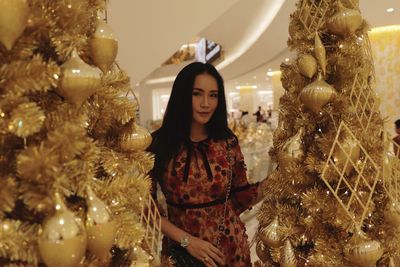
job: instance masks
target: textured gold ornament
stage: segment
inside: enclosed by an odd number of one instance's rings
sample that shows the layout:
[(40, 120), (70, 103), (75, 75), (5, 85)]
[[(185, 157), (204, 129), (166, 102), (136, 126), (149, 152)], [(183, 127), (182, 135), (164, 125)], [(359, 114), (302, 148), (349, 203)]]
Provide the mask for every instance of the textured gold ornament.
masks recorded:
[(261, 261), (266, 262), (269, 260), (269, 253), (268, 249), (264, 244), (261, 240), (257, 242), (256, 249), (256, 253), (257, 255)]
[(348, 176), (353, 168), (353, 165), (356, 164), (360, 157), (361, 150), (360, 147), (359, 143), (351, 138), (347, 137), (340, 145), (343, 147), (341, 149), (338, 144), (337, 144), (335, 149), (333, 153), (333, 159), (337, 166), (343, 168), (345, 164), (348, 157), (350, 158), (353, 163), (349, 162), (347, 164), (345, 172), (346, 176), (347, 174)]
[(281, 236), (279, 232), (279, 220), (278, 216), (276, 216), (271, 223), (260, 231), (260, 235), (259, 235), (264, 245), (274, 247), (279, 247), (281, 244)]
[(283, 145), (282, 149), (287, 155), (293, 159), (298, 160), (300, 160), (304, 155), (303, 144), (302, 140), (304, 133), (304, 129), (303, 127), (299, 129), (297, 133), (293, 136)]
[(26, 0), (0, 0), (0, 42), (5, 46), (7, 50), (11, 50), (15, 42), (23, 32), (27, 24), (28, 17), (29, 13), (29, 8)]
[(315, 58), (311, 55), (307, 54), (303, 54), (299, 56), (297, 63), (301, 74), (309, 78), (312, 78), (315, 74), (317, 70), (317, 62)]
[(314, 50), (314, 54), (322, 70), (323, 75), (325, 76), (326, 74), (326, 51), (324, 46), (319, 36), (318, 32), (316, 32), (315, 35)]
[(62, 74), (61, 81), (56, 91), (62, 96), (70, 102), (74, 104), (79, 107), (82, 103), (98, 89), (100, 85), (100, 78), (101, 72), (98, 68), (90, 66), (81, 59), (76, 51), (74, 50), (71, 55), (70, 59), (62, 65)]
[(308, 85), (301, 91), (300, 95), (300, 99), (303, 104), (309, 109), (316, 113), (320, 112), (321, 108), (331, 101), (335, 98), (337, 94), (334, 88), (323, 80), (321, 74), (319, 74), (317, 79), (312, 83)]
[(55, 198), (55, 213), (53, 216), (46, 220), (39, 234), (38, 244), (41, 257), (48, 267), (72, 267), (77, 266), (85, 254), (87, 242), (87, 237), (85, 229), (82, 222), (74, 213), (67, 209), (59, 194), (57, 192)]
[(133, 123), (131, 127), (121, 135), (120, 140), (120, 148), (126, 151), (136, 151), (145, 150), (151, 143), (152, 139), (151, 135), (148, 130), (140, 126), (135, 123)]
[(328, 22), (328, 26), (329, 30), (333, 33), (344, 37), (353, 33), (360, 27), (363, 21), (361, 14), (358, 10), (353, 9), (345, 8), (339, 0), (338, 5), (338, 11), (330, 18)]
[(344, 251), (346, 258), (350, 260), (351, 262), (359, 265), (364, 267), (375, 266), (376, 262), (380, 259), (384, 251), (379, 241), (371, 240), (363, 231), (359, 230), (353, 236), (350, 240), (348, 244), (344, 247)]
[(292, 245), (289, 239), (286, 239), (284, 247), (281, 248), (281, 253), (280, 266), (283, 267), (296, 267), (297, 265), (297, 261), (296, 259), (294, 250)]
[(116, 231), (116, 223), (111, 218), (110, 212), (108, 208), (103, 201), (98, 198), (94, 193), (90, 187), (87, 188), (88, 204), (88, 208), (86, 224), (86, 229), (88, 237), (88, 250), (98, 258), (105, 261), (110, 258), (110, 250), (114, 242), (115, 235)]
[(386, 221), (387, 221), (393, 226), (397, 228), (400, 226), (400, 207), (398, 202), (392, 202), (390, 200), (387, 204), (384, 214)]
[(103, 72), (103, 73), (107, 72), (114, 61), (117, 55), (118, 47), (118, 42), (114, 35), (112, 29), (101, 19), (99, 19), (96, 30), (93, 36), (90, 41), (91, 52), (92, 54), (92, 58), (94, 62)]

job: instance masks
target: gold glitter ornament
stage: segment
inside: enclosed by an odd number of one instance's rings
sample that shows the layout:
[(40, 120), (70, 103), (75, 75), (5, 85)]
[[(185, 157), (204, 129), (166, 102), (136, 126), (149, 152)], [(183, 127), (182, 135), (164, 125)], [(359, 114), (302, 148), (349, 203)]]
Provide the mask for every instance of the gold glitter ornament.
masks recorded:
[(345, 140), (339, 144), (341, 144), (341, 148), (337, 145), (333, 153), (333, 159), (337, 166), (344, 168), (344, 166), (347, 160), (347, 158), (350, 158), (353, 163), (349, 161), (347, 164), (345, 172), (346, 175), (349, 175), (352, 169), (353, 169), (353, 164), (354, 164), (356, 164), (360, 157), (361, 150), (358, 142), (348, 137), (344, 139)]
[(105, 203), (96, 196), (90, 187), (87, 187), (88, 207), (86, 225), (86, 229), (88, 237), (88, 250), (98, 258), (104, 261), (108, 260), (110, 257), (110, 250), (114, 242), (116, 231), (116, 224), (111, 217), (111, 213)]
[(26, 0), (0, 0), (0, 42), (4, 45), (7, 50), (11, 50), (15, 42), (20, 36), (23, 32), (27, 24), (29, 12), (29, 7)]
[(307, 54), (304, 54), (300, 55), (297, 61), (298, 67), (300, 71), (300, 73), (306, 77), (311, 78), (314, 76), (317, 70), (317, 62), (315, 58), (311, 55)]
[(338, 11), (329, 19), (328, 23), (328, 27), (331, 32), (335, 34), (339, 35), (343, 37), (347, 36), (355, 32), (361, 25), (363, 21), (361, 14), (358, 10), (353, 9), (345, 8), (340, 0), (338, 3)]
[(363, 267), (375, 266), (376, 262), (380, 259), (384, 251), (381, 245), (381, 243), (375, 240), (371, 240), (363, 231), (359, 230), (354, 234), (348, 243), (344, 248), (344, 252), (347, 259), (353, 263)]
[(265, 246), (278, 247), (281, 245), (281, 236), (279, 232), (279, 220), (278, 216), (276, 216), (269, 225), (262, 229), (261, 230), (259, 236)]
[(256, 253), (260, 260), (264, 262), (267, 262), (269, 259), (270, 258), (268, 249), (264, 244), (261, 240), (257, 242), (256, 247)]
[(384, 214), (386, 221), (387, 221), (393, 226), (397, 228), (400, 226), (400, 207), (398, 202), (393, 202), (389, 201), (386, 206), (386, 208)]
[(79, 107), (90, 96), (97, 91), (100, 85), (100, 78), (101, 72), (98, 68), (90, 66), (81, 59), (75, 49), (71, 55), (70, 59), (67, 60), (62, 66), (62, 75), (61, 80), (59, 85), (56, 89), (56, 92), (72, 103)]
[(145, 150), (151, 143), (152, 139), (151, 135), (147, 129), (140, 126), (135, 123), (132, 123), (131, 128), (130, 126), (127, 130), (123, 132), (120, 138), (120, 146), (122, 150), (127, 151), (136, 151)]
[(103, 73), (107, 72), (114, 61), (117, 55), (118, 47), (118, 42), (114, 35), (112, 29), (102, 19), (98, 19), (96, 30), (93, 36), (89, 42), (91, 49), (92, 58), (94, 62), (103, 72)]
[(62, 200), (60, 195), (56, 192), (55, 197), (55, 214), (46, 220), (42, 226), (42, 228), (39, 233), (38, 246), (41, 257), (48, 267), (72, 267), (77, 266), (84, 256), (85, 254), (87, 242), (87, 237), (85, 229), (81, 220), (72, 212), (67, 208)]
[(300, 100), (307, 108), (311, 110), (315, 113), (319, 113), (322, 107), (333, 100), (337, 94), (334, 88), (323, 80), (321, 74), (319, 74), (317, 79), (312, 83), (308, 85), (301, 91), (300, 96)]
[(325, 76), (326, 74), (326, 51), (324, 46), (319, 36), (318, 32), (315, 33), (314, 48), (314, 54), (322, 70), (323, 75)]
[(280, 263), (280, 267), (296, 267), (297, 265), (297, 261), (295, 255), (294, 249), (289, 239), (286, 239), (285, 244), (281, 249), (281, 256)]

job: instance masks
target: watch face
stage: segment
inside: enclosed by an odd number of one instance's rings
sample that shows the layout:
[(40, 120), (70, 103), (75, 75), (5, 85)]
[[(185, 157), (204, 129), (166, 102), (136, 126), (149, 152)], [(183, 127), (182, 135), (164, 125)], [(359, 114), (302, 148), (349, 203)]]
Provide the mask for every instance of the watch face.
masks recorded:
[(189, 238), (187, 237), (183, 237), (181, 240), (180, 245), (181, 243), (181, 246), (185, 248), (186, 247), (189, 245)]

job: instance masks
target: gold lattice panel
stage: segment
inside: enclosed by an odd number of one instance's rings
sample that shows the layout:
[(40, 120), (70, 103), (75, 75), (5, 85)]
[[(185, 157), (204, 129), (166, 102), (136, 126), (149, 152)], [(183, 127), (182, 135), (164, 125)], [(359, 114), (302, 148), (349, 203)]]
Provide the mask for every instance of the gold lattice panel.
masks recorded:
[(386, 145), (383, 158), (383, 184), (386, 191), (389, 197), (395, 202), (400, 202), (400, 146), (390, 138), (388, 133), (386, 133), (385, 138), (385, 143)]
[(144, 198), (141, 214), (141, 222), (145, 229), (144, 239), (143, 240), (146, 248), (157, 261), (159, 261), (159, 248), (161, 240), (161, 217), (158, 209), (156, 204), (151, 196), (150, 192)]
[(355, 111), (355, 114), (360, 125), (364, 132), (367, 131), (370, 125), (373, 114), (373, 112), (376, 108), (376, 96), (374, 92), (370, 87), (367, 79), (362, 77), (358, 72), (354, 78), (352, 87), (350, 95), (350, 101)]
[[(326, 163), (321, 177), (324, 182), (336, 199), (346, 212), (348, 216), (354, 223), (357, 227), (361, 227), (364, 220), (368, 213), (368, 209), (372, 201), (372, 197), (375, 191), (375, 188), (381, 174), (380, 167), (374, 162), (365, 149), (360, 143), (345, 123), (341, 122), (336, 136)], [(350, 142), (357, 143), (360, 149), (360, 157), (356, 160), (351, 160), (351, 149), (341, 140), (344, 135)], [(339, 165), (334, 159), (334, 153), (339, 150), (344, 157), (345, 163)], [(350, 164), (352, 170), (349, 174), (347, 170)]]
[(323, 19), (324, 19), (329, 6), (326, 0), (315, 1), (311, 0), (303, 0), (300, 11), (299, 19), (308, 33), (309, 36), (314, 36), (316, 31), (320, 28), (323, 23)]

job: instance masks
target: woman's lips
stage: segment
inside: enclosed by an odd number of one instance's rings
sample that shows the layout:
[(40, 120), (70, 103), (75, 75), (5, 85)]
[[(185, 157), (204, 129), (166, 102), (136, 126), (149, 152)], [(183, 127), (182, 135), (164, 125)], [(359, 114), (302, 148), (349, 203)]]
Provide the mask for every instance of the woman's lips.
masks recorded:
[(208, 117), (210, 114), (210, 112), (198, 112), (199, 115), (203, 117)]

